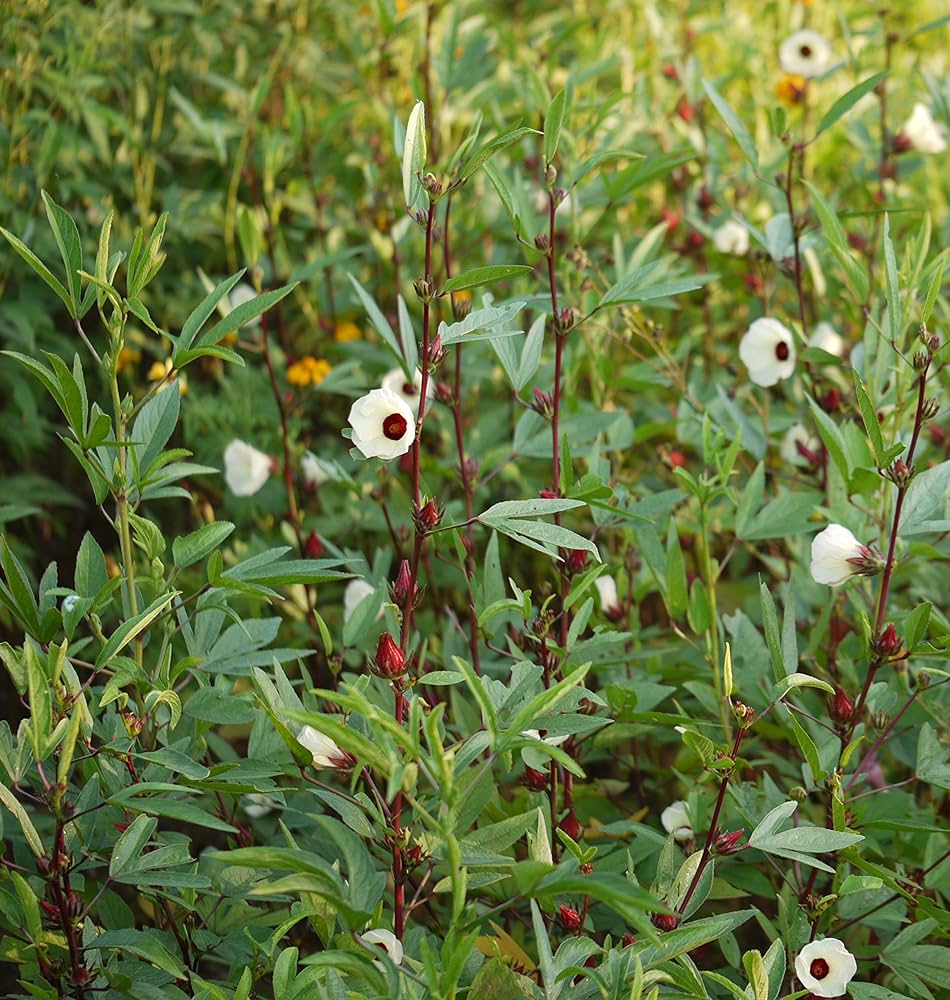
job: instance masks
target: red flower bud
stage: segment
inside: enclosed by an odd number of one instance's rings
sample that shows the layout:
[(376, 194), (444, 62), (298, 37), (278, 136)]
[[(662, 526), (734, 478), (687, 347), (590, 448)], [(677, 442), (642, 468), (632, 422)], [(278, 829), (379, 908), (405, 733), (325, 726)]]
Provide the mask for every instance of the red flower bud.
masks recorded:
[(581, 573), (586, 566), (588, 559), (588, 553), (582, 549), (573, 549), (567, 551), (565, 558), (568, 570), (572, 573)]
[(706, 240), (700, 232), (693, 230), (687, 236), (687, 247), (691, 250), (697, 250), (701, 248)]
[(658, 913), (651, 914), (651, 921), (656, 928), (665, 932), (671, 931), (676, 929), (680, 920), (679, 916), (674, 914)]
[(579, 869), (582, 874), (588, 875), (593, 873), (593, 865), (590, 863), (583, 863), (579, 865)]
[(821, 408), (830, 415), (839, 409), (841, 402), (841, 394), (839, 390), (833, 387), (824, 395), (820, 401)]
[(380, 636), (375, 659), (375, 670), (378, 675), (390, 679), (399, 678), (406, 670), (405, 658), (403, 652), (390, 633), (385, 632)]
[(661, 219), (667, 226), (667, 231), (670, 233), (674, 232), (680, 225), (680, 216), (678, 212), (669, 208), (665, 208), (661, 213)]
[(893, 151), (897, 154), (902, 154), (908, 152), (912, 147), (912, 143), (909, 137), (904, 132), (898, 132), (893, 138)]
[(451, 386), (442, 381), (438, 381), (435, 387), (435, 396), (438, 401), (446, 405), (451, 405), (453, 401), (453, 392)]
[(753, 273), (746, 273), (743, 278), (746, 289), (751, 293), (757, 295), (761, 295), (764, 288), (764, 284), (760, 275)]
[(542, 792), (546, 790), (548, 786), (548, 775), (544, 772), (525, 766), (524, 783), (529, 790), (537, 792)]
[(410, 566), (408, 560), (402, 559), (397, 576), (393, 586), (393, 595), (396, 603), (403, 608), (407, 605), (414, 589), (411, 578)]
[(702, 212), (706, 213), (712, 208), (715, 203), (715, 199), (707, 187), (703, 184), (697, 197), (697, 205)]
[(621, 941), (621, 943), (624, 948), (629, 947), (637, 943), (637, 938), (629, 931), (623, 934)]
[(878, 652), (887, 657), (891, 657), (897, 655), (901, 650), (902, 645), (901, 640), (897, 633), (893, 623), (889, 623), (884, 629), (878, 637), (875, 643), (875, 647)]
[(569, 933), (575, 933), (579, 932), (582, 926), (582, 919), (579, 913), (574, 909), (564, 905), (559, 905), (559, 918), (562, 928)]
[(39, 903), (40, 908), (47, 918), (55, 924), (61, 924), (61, 914), (57, 906), (54, 905), (46, 900), (40, 900)]
[(685, 97), (682, 97), (677, 107), (677, 112), (683, 121), (688, 123), (692, 121), (695, 114), (695, 110)]
[(546, 499), (556, 499), (559, 495), (557, 491), (549, 488), (545, 488), (539, 491), (539, 497)]
[(429, 500), (418, 512), (416, 517), (417, 525), (423, 532), (434, 530), (439, 524), (442, 517), (442, 513), (437, 507), (433, 500)]
[(686, 463), (686, 458), (680, 451), (674, 450), (669, 453), (668, 458), (669, 465), (672, 467), (677, 468), (685, 467)]
[(839, 686), (836, 691), (830, 709), (830, 715), (833, 721), (842, 725), (847, 724), (851, 720), (854, 710), (854, 705), (843, 689)]
[(323, 554), (324, 550), (323, 543), (315, 531), (311, 531), (306, 540), (304, 546), (304, 550), (307, 557), (313, 559), (319, 559)]
[(581, 827), (573, 810), (569, 810), (563, 819), (558, 824), (558, 828), (575, 841), (579, 840), (581, 833)]
[(712, 848), (714, 854), (721, 855), (728, 855), (736, 853), (740, 848), (744, 835), (744, 827), (735, 831), (729, 832), (720, 831), (717, 835)]
[(674, 80), (678, 79), (678, 72), (676, 66), (672, 64), (667, 64), (662, 69), (663, 74), (667, 79)]
[(851, 630), (849, 624), (843, 619), (837, 616), (833, 616), (831, 620), (829, 629), (831, 638), (834, 645), (837, 646), (841, 643)]

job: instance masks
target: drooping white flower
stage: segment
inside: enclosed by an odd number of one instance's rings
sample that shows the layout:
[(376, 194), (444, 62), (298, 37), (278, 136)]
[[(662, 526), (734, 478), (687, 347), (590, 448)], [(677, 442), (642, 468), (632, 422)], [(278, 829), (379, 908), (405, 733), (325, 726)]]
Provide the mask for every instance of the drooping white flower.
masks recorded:
[(790, 427), (783, 438), (780, 448), (780, 456), (785, 463), (800, 466), (807, 466), (811, 464), (806, 456), (801, 453), (799, 446), (814, 454), (818, 455), (819, 447), (819, 442), (817, 438), (810, 434), (806, 427), (799, 422)]
[(840, 585), (854, 575), (871, 575), (880, 569), (880, 559), (866, 546), (861, 544), (849, 529), (839, 524), (830, 524), (812, 540), (810, 573), (817, 583), (832, 586)]
[(780, 322), (767, 316), (754, 321), (740, 342), (739, 350), (740, 358), (749, 371), (749, 377), (757, 386), (768, 387), (775, 385), (778, 381), (788, 378), (794, 373), (796, 357), (792, 333)]
[(570, 734), (549, 736), (542, 738), (539, 730), (535, 729), (521, 731), (521, 735), (527, 738), (541, 742), (553, 747), (559, 746), (564, 743), (570, 738)]
[(313, 765), (318, 768), (346, 768), (352, 766), (353, 759), (351, 755), (339, 747), (333, 739), (305, 724), (297, 736), (297, 741), (312, 754)]
[[(381, 382), (381, 387), (392, 392), (401, 397), (414, 414), (418, 413), (420, 399), (422, 379), (422, 372), (417, 369), (414, 374), (412, 382), (408, 381), (404, 371), (400, 368), (395, 368), (386, 373)], [(429, 381), (427, 385), (427, 400), (431, 395), (433, 382)]]
[(350, 410), (348, 420), (352, 430), (352, 444), (367, 458), (379, 458), (387, 460), (400, 456), (409, 451), (415, 436), (415, 415), (402, 397), (389, 389), (379, 388), (356, 400)]
[[(375, 928), (360, 935), (360, 940), (367, 946), (380, 948), (385, 951), (392, 963), (398, 966), (402, 963), (404, 952), (403, 945), (393, 933), (383, 928)], [(376, 964), (382, 967), (382, 963), (376, 962)]]
[(929, 154), (935, 154), (943, 152), (947, 147), (947, 140), (941, 127), (934, 119), (929, 109), (925, 104), (919, 102), (914, 105), (911, 115), (904, 124), (900, 132), (910, 147), (918, 152)]
[(260, 818), (269, 814), (274, 810), (274, 803), (266, 794), (254, 792), (245, 796), (242, 805), (243, 811), (252, 818)]
[(847, 351), (847, 344), (828, 321), (821, 321), (815, 327), (808, 340), (808, 346), (818, 348), (832, 355), (844, 357)]
[[(375, 592), (375, 588), (361, 577), (349, 581), (344, 589), (343, 602), (343, 616), (344, 624), (351, 618), (356, 609), (364, 599)], [(380, 618), (382, 614), (382, 607), (376, 617)]]
[(228, 487), (236, 496), (250, 496), (258, 492), (270, 476), (272, 465), (272, 461), (269, 455), (238, 439), (233, 439), (224, 450), (225, 480)]
[(304, 481), (310, 486), (319, 486), (333, 478), (332, 465), (317, 457), (311, 452), (307, 451), (301, 458), (301, 471)]
[(857, 964), (854, 957), (840, 940), (835, 938), (825, 938), (808, 944), (798, 953), (795, 962), (796, 976), (805, 988), (817, 997), (828, 998), (843, 996), (847, 991), (847, 987), (857, 970)]
[(672, 834), (675, 840), (681, 843), (691, 840), (694, 834), (690, 824), (685, 801), (677, 800), (663, 810), (660, 817), (662, 826), (667, 832)]
[(722, 223), (714, 232), (713, 241), (716, 248), (721, 253), (743, 256), (748, 252), (750, 242), (748, 230), (735, 219), (729, 218)]
[(829, 67), (832, 57), (832, 51), (829, 42), (819, 33), (810, 29), (802, 29), (789, 36), (782, 44), (779, 51), (780, 64), (784, 72), (806, 78), (810, 78), (821, 75)]
[(615, 579), (611, 576), (607, 575), (603, 575), (596, 578), (595, 583), (599, 595), (601, 607), (605, 614), (615, 614), (621, 610), (619, 598)]
[(62, 602), (62, 612), (67, 614), (73, 611), (73, 610), (78, 603), (80, 599), (78, 595), (72, 594), (65, 597)]

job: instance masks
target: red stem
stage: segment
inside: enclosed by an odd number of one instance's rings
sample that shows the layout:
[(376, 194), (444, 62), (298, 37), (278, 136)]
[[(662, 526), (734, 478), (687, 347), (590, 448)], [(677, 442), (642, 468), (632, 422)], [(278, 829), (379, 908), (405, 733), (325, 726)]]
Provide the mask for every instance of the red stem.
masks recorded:
[[(732, 772), (727, 772), (722, 779), (717, 799), (698, 867), (684, 896), (679, 908), (681, 914), (685, 913), (689, 902), (711, 857), (712, 847), (718, 832), (718, 824)], [(731, 754), (734, 765), (738, 757), (741, 744), (747, 730), (739, 727)]]

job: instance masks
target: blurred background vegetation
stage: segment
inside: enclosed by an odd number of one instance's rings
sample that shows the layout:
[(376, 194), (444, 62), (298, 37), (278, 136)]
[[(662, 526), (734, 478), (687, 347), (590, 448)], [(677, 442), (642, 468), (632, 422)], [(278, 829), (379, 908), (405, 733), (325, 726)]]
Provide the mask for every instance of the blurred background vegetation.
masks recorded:
[[(340, 431), (350, 399), (379, 379), (379, 354), (345, 272), (355, 272), (393, 317), (397, 290), (412, 303), (411, 281), (420, 270), (420, 240), (404, 211), (396, 151), (412, 101), (424, 98), (431, 127), (430, 164), (444, 169), (479, 120), (482, 140), (521, 123), (537, 127), (554, 91), (568, 82), (574, 93), (571, 128), (562, 141), (564, 160), (575, 166), (604, 149), (634, 149), (647, 159), (610, 162), (575, 188), (562, 230), (574, 298), (663, 221), (670, 250), (707, 269), (705, 243), (716, 220), (734, 208), (758, 226), (782, 209), (779, 191), (757, 181), (702, 92), (701, 75), (715, 81), (778, 164), (782, 131), (798, 131), (803, 113), (783, 85), (776, 50), (789, 31), (806, 23), (828, 34), (845, 66), (811, 98), (822, 107), (891, 60), (890, 129), (922, 98), (946, 121), (950, 102), (943, 3), (796, 2), (452, 2), (284, 0), (246, 2), (6, 0), (0, 25), (0, 221), (50, 261), (58, 257), (39, 199), (44, 188), (75, 217), (90, 261), (102, 219), (115, 209), (114, 244), (129, 246), (134, 228), (171, 214), (165, 246), (171, 262), (149, 288), (145, 304), (161, 328), (174, 330), (205, 293), (205, 283), (246, 266), (255, 240), (262, 249), (250, 276), (263, 287), (299, 280), (279, 331), (284, 365), (306, 355), (328, 362), (331, 372), (293, 398), (290, 414), (295, 444), (348, 464)], [(569, 384), (578, 417), (627, 408), (626, 393), (643, 390), (642, 411), (612, 441), (643, 449), (628, 478), (673, 483), (664, 456), (690, 445), (672, 419), (679, 388), (698, 385), (700, 398), (717, 366), (731, 367), (746, 317), (734, 304), (765, 284), (792, 310), (789, 283), (773, 266), (752, 260), (721, 262), (718, 286), (670, 319), (658, 367), (649, 349), (657, 333), (652, 316), (627, 311), (592, 327)], [(0, 361), (0, 524), (33, 569), (55, 557), (64, 579), (83, 531), (102, 534), (99, 516), (54, 434), (59, 420), (39, 386), (9, 360)], [(855, 247), (874, 237), (882, 200), (905, 232), (916, 232), (924, 209), (932, 213), (935, 247), (947, 245), (949, 176), (923, 157), (901, 165), (900, 178), (881, 178), (878, 101), (870, 95), (842, 126), (808, 150), (807, 173), (844, 214)], [(188, 373), (183, 435), (198, 460), (219, 467), (224, 444), (236, 435), (278, 454), (278, 414), (253, 335), (246, 337), (248, 367), (224, 373), (216, 361)], [(0, 343), (29, 354), (43, 348), (69, 356), (78, 344), (69, 319), (38, 280), (5, 244), (0, 249)], [(521, 250), (488, 178), (480, 174), (452, 206), (459, 266), (538, 258)], [(171, 505), (182, 532), (219, 512), (266, 532), (278, 525), (285, 499), (277, 476), (251, 501), (226, 495), (220, 477), (193, 482), (193, 502)], [(509, 153), (519, 169), (505, 171), (529, 241), (542, 224), (538, 152), (527, 143)], [(165, 371), (164, 342), (142, 325), (123, 361), (127, 389), (137, 395)], [(344, 516), (353, 532), (380, 527), (378, 510), (355, 514), (332, 498), (306, 525), (332, 537)], [(502, 405), (480, 416), (489, 446), (506, 447), (516, 412)], [(835, 301), (835, 286), (814, 300), (843, 333), (859, 331), (864, 317)], [(471, 381), (492, 367), (484, 351)], [(518, 468), (502, 475), (517, 493)]]

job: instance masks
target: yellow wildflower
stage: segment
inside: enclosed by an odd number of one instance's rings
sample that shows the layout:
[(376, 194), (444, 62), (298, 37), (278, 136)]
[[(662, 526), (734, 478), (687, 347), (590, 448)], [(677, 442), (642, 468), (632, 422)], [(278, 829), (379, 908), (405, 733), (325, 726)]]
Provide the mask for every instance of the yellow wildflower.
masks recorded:
[(141, 360), (141, 351), (137, 349), (129, 347), (123, 347), (120, 351), (117, 360), (117, 371), (121, 373)]
[(351, 320), (344, 320), (336, 323), (334, 336), (336, 341), (342, 343), (351, 342), (362, 338), (362, 332), (358, 326)]
[(803, 102), (807, 87), (807, 81), (803, 76), (792, 74), (784, 74), (776, 86), (776, 96), (784, 103), (789, 106), (796, 106)]
[[(173, 363), (171, 357), (167, 357), (164, 362), (156, 361), (152, 364), (147, 374), (148, 380), (152, 382), (159, 382), (166, 378), (173, 370)], [(188, 390), (187, 380), (184, 375), (177, 373), (175, 380), (177, 381), (180, 394), (183, 395), (187, 394)], [(163, 386), (159, 391), (163, 391), (168, 386)]]
[(287, 373), (287, 379), (293, 385), (300, 387), (305, 387), (309, 385), (319, 385), (332, 370), (332, 366), (324, 359), (317, 359), (311, 356), (305, 356), (289, 366)]
[(410, 0), (396, 0), (395, 6), (397, 14), (401, 16), (407, 12), (409, 8), (410, 4)]

